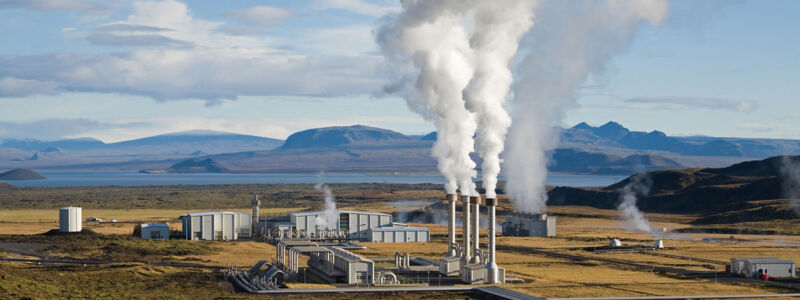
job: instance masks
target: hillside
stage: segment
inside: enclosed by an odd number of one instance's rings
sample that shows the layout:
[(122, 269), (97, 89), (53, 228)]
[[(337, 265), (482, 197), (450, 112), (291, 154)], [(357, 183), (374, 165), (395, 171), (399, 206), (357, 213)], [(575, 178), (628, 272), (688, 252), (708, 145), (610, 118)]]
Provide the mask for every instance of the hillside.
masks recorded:
[[(783, 187), (796, 180), (785, 176), (776, 162), (786, 160), (800, 162), (800, 155), (792, 157), (775, 157), (763, 160), (746, 162), (726, 168), (704, 169), (666, 170), (648, 172), (647, 176), (652, 183), (647, 195), (638, 199), (637, 206), (644, 211), (653, 212), (696, 213), (704, 216), (697, 221), (710, 223), (751, 221), (756, 220), (797, 218), (790, 206), (790, 200), (783, 200)], [(631, 177), (613, 185), (602, 188), (586, 188), (554, 187), (548, 193), (548, 205), (581, 205), (613, 209), (619, 201), (619, 191), (632, 180)]]
[(218, 163), (211, 159), (207, 158), (205, 159), (188, 159), (175, 164), (166, 169), (146, 169), (139, 172), (144, 173), (227, 173), (231, 171), (227, 168), (223, 167)]
[(282, 150), (299, 149), (320, 148), (340, 147), (345, 146), (390, 146), (397, 145), (418, 144), (416, 139), (407, 136), (400, 133), (389, 130), (361, 125), (318, 128), (306, 130), (295, 133), (288, 137), (284, 144), (279, 148)]
[(0, 180), (12, 181), (17, 180), (36, 180), (45, 179), (47, 178), (34, 171), (30, 169), (17, 168), (0, 174)]

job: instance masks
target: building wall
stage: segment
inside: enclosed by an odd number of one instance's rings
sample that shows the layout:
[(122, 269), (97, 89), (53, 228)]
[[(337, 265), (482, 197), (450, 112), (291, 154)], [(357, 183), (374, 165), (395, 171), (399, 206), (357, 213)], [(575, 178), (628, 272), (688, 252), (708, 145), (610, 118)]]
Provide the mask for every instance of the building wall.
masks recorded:
[(758, 276), (760, 270), (765, 270), (766, 274), (770, 276), (777, 277), (795, 277), (795, 265), (786, 263), (747, 263), (746, 266), (749, 276), (747, 277), (753, 277)]
[(385, 242), (389, 243), (400, 242), (430, 242), (430, 233), (427, 231), (416, 229), (411, 230), (370, 230), (368, 236), (368, 242)]
[[(170, 239), (170, 232), (169, 227), (159, 226), (143, 226), (141, 230), (141, 239), (151, 239), (155, 238), (160, 239)], [(158, 237), (153, 237), (153, 232), (157, 232)]]
[(191, 240), (235, 240), (241, 237), (251, 237), (251, 216), (249, 213), (237, 212), (212, 212), (214, 213), (190, 215), (185, 216), (182, 221), (182, 227), (184, 231), (184, 238)]
[[(391, 225), (392, 221), (391, 215), (367, 212), (360, 212), (340, 211), (336, 221), (335, 229), (346, 230), (350, 238), (367, 238), (367, 230), (373, 228)], [(304, 213), (290, 215), (290, 222), (296, 225), (296, 230), (303, 231), (310, 235), (316, 236), (316, 228), (315, 219), (319, 216), (323, 216), (323, 211), (308, 214)]]

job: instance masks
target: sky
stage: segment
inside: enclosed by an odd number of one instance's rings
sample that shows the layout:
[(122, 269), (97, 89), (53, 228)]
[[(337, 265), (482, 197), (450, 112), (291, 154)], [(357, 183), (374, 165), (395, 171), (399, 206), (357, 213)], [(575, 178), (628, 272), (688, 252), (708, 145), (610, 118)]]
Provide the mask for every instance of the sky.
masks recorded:
[[(425, 134), (435, 127), (407, 108), (402, 98), (380, 93), (388, 79), (373, 33), (385, 15), (400, 11), (398, 0), (185, 1), (0, 0), (0, 138), (30, 138), (47, 140), (88, 136), (112, 142), (180, 131), (204, 129), (283, 138), (296, 131), (317, 127), (361, 124), (391, 129), (408, 134)], [(603, 73), (593, 75), (578, 90), (578, 105), (567, 112), (562, 126), (572, 126), (583, 121), (596, 126), (614, 120), (635, 131), (661, 130), (666, 134), (800, 139), (800, 19), (796, 18), (800, 2), (789, 0), (735, 1), (702, 0), (671, 1), (668, 19), (659, 26), (642, 26), (629, 47), (615, 56)]]

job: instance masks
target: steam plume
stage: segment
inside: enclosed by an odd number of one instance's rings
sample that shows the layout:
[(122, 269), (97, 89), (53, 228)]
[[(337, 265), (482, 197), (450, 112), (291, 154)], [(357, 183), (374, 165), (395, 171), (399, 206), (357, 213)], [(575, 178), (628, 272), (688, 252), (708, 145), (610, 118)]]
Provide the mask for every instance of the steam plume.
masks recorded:
[(637, 200), (639, 196), (646, 196), (649, 192), (652, 182), (645, 172), (640, 172), (631, 177), (628, 183), (623, 188), (619, 190), (619, 201), (618, 208), (623, 218), (627, 221), (629, 229), (650, 233), (655, 233), (647, 220), (637, 206)]
[[(475, 116), (465, 108), (462, 93), (474, 71), (473, 58), (464, 24), (464, 18), (472, 2), (456, 0), (435, 1), (405, 0), (402, 4), (402, 13), (387, 18), (387, 23), (378, 30), (376, 39), (388, 61), (397, 69), (391, 73), (413, 74), (398, 79), (398, 83), (385, 87), (387, 92), (400, 94), (405, 98), (410, 108), (436, 124), (438, 140), (434, 144), (432, 153), (437, 159), (439, 169), (447, 181), (445, 187), (448, 193), (455, 193), (458, 187), (463, 194), (477, 195), (473, 180), (477, 175), (475, 169), (476, 165), (469, 155), (475, 149), (473, 137), (476, 130)], [(403, 71), (404, 66), (414, 65), (414, 70)]]
[(315, 220), (315, 225), (317, 225), (329, 229), (335, 229), (338, 218), (338, 212), (336, 208), (335, 198), (331, 190), (327, 184), (321, 183), (315, 184), (315, 189), (323, 193), (324, 197), (325, 210), (322, 218), (318, 217)]
[(781, 160), (781, 165), (780, 169), (783, 179), (782, 181), (783, 197), (790, 199), (790, 204), (792, 209), (797, 217), (800, 217), (800, 164), (798, 163), (799, 157), (783, 156)]
[(551, 129), (560, 124), (565, 109), (574, 105), (577, 87), (593, 74), (601, 74), (609, 60), (629, 44), (637, 28), (646, 23), (657, 25), (665, 18), (669, 4), (664, 0), (645, 0), (637, 1), (607, 0), (603, 1), (544, 1), (536, 9), (536, 25), (530, 34), (531, 47), (526, 49), (527, 55), (520, 64), (515, 92), (513, 120), (508, 136), (508, 147), (505, 158), (505, 174), (508, 180), (506, 190), (512, 202), (518, 210), (535, 213), (546, 212), (546, 197), (545, 183), (548, 159), (546, 152), (555, 148), (559, 136)]
[(533, 24), (533, 9), (538, 1), (526, 0), (515, 0), (513, 1), (479, 1), (476, 8), (474, 30), (470, 40), (470, 46), (474, 50), (476, 67), (474, 75), (463, 93), (467, 108), (476, 114), (478, 123), (477, 136), (477, 149), (483, 160), (481, 167), (483, 186), (486, 190), (486, 196), (492, 198), (496, 196), (495, 190), (501, 167), (500, 155), (504, 149), (504, 143), (508, 128), (511, 124), (511, 118), (503, 106), (514, 77), (508, 67), (509, 62), (516, 54), (520, 40)]

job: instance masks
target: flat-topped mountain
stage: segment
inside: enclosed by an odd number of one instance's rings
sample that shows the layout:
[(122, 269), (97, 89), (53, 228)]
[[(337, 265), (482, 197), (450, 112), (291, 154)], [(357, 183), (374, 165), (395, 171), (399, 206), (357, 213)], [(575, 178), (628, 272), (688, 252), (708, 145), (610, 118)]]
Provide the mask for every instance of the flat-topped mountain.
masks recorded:
[(319, 128), (306, 130), (295, 133), (288, 137), (280, 149), (284, 150), (293, 149), (324, 148), (347, 146), (356, 146), (360, 145), (371, 146), (386, 146), (412, 143), (417, 142), (417, 140), (397, 132), (385, 129), (378, 128), (360, 125), (342, 126)]
[(33, 170), (29, 169), (22, 168), (18, 168), (0, 174), (0, 180), (6, 180), (10, 181), (17, 180), (36, 180), (45, 179), (47, 178)]
[(142, 173), (226, 173), (231, 171), (208, 157), (204, 159), (188, 159), (175, 164), (166, 169), (151, 169), (141, 170)]

